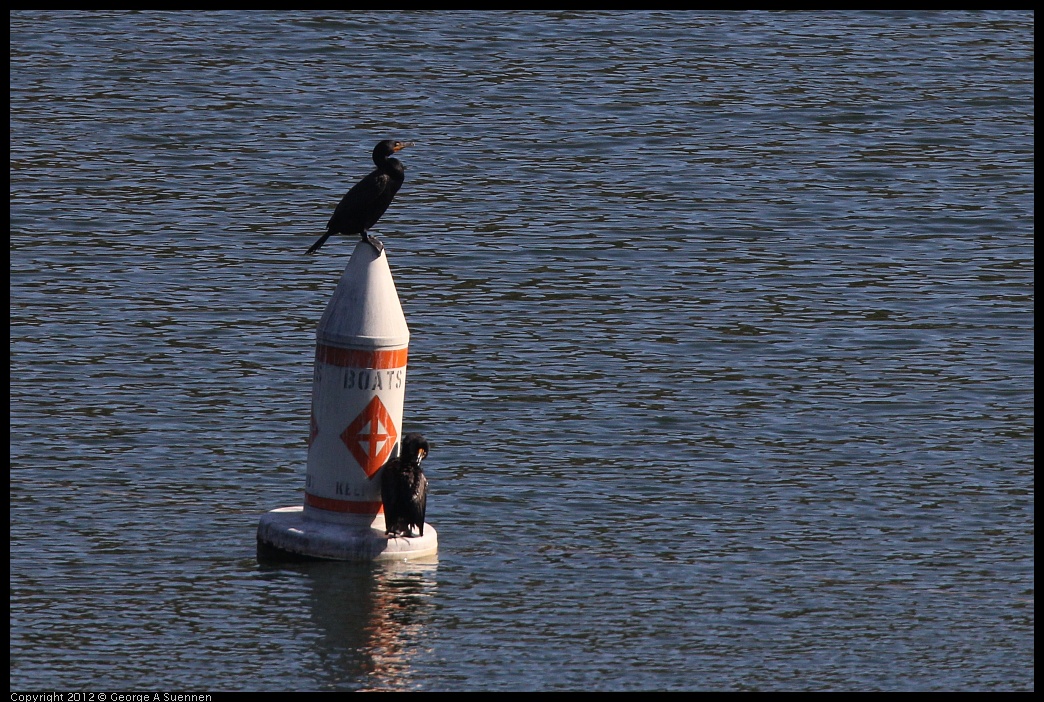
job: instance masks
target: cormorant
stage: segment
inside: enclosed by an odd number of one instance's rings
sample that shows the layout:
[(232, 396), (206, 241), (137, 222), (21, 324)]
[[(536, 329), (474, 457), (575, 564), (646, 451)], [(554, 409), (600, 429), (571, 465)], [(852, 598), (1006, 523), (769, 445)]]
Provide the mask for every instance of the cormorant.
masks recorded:
[(390, 155), (414, 143), (386, 140), (377, 144), (373, 151), (372, 157), (377, 168), (362, 179), (344, 195), (328, 223), (327, 230), (308, 250), (308, 254), (315, 253), (332, 234), (350, 235), (359, 233), (363, 241), (369, 242), (379, 251), (383, 250), (382, 242), (368, 233), (388, 208), (404, 180), (405, 170), (401, 162)]
[(412, 537), (412, 527), (416, 526), (419, 530), (419, 535), (423, 537), (428, 484), (421, 468), (421, 462), (429, 453), (429, 444), (421, 434), (409, 433), (403, 437), (399, 456), (388, 461), (381, 469), (381, 487), (386, 523), (386, 534), (390, 536), (401, 534)]

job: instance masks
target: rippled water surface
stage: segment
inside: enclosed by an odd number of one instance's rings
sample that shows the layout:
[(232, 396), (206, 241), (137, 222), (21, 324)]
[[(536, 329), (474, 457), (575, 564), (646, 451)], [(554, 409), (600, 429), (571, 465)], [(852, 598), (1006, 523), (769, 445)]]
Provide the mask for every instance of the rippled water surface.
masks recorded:
[[(95, 13), (18, 11), (10, 13), (11, 689), (60, 691), (375, 690), (1022, 690), (1034, 688), (1033, 342), (1034, 20), (1032, 13)], [(412, 139), (405, 187), (373, 233), (383, 238), (412, 335), (404, 427), (431, 439), (429, 522), (439, 530), (438, 563), (259, 565), (255, 529), (266, 510), (301, 503), (316, 324), (355, 243), (342, 238), (305, 257), (345, 189), (369, 170), (372, 144), (387, 137)]]

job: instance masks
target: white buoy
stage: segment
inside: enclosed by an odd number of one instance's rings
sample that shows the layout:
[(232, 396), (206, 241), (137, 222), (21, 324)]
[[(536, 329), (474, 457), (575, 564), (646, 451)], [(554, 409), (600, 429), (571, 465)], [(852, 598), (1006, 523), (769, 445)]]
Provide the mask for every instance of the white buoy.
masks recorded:
[(425, 524), (423, 537), (386, 537), (378, 471), (388, 459), (398, 454), (404, 405), (409, 334), (385, 253), (364, 242), (359, 242), (318, 325), (312, 396), (312, 411), (303, 506), (279, 508), (262, 516), (257, 533), (259, 555), (338, 560), (413, 559), (437, 553), (437, 533), (429, 524)]

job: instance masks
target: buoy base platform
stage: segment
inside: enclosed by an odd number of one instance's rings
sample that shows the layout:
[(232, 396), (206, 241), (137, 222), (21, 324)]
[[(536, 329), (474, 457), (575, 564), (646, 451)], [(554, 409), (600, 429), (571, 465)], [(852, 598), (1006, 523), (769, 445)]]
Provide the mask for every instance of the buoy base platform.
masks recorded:
[(261, 517), (257, 533), (258, 557), (267, 560), (299, 561), (307, 560), (363, 561), (386, 560), (412, 560), (435, 555), (437, 551), (437, 533), (430, 524), (424, 524), (424, 536), (406, 537), (389, 537), (384, 533), (385, 526), (383, 514), (379, 514), (370, 526), (362, 526), (325, 522), (305, 518), (303, 505), (272, 510)]

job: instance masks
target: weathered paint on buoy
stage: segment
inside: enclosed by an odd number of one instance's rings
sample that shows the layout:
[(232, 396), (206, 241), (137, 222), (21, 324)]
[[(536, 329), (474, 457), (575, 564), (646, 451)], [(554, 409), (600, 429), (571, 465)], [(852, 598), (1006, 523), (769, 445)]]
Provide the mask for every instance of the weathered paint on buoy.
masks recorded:
[(409, 333), (385, 253), (364, 242), (359, 242), (317, 327), (308, 454), (303, 507), (280, 508), (263, 516), (258, 531), (259, 555), (272, 556), (281, 553), (298, 557), (343, 560), (364, 560), (426, 556), (437, 552), (436, 530), (425, 524), (424, 537), (386, 537), (378, 472), (385, 462), (398, 453), (404, 407)]

